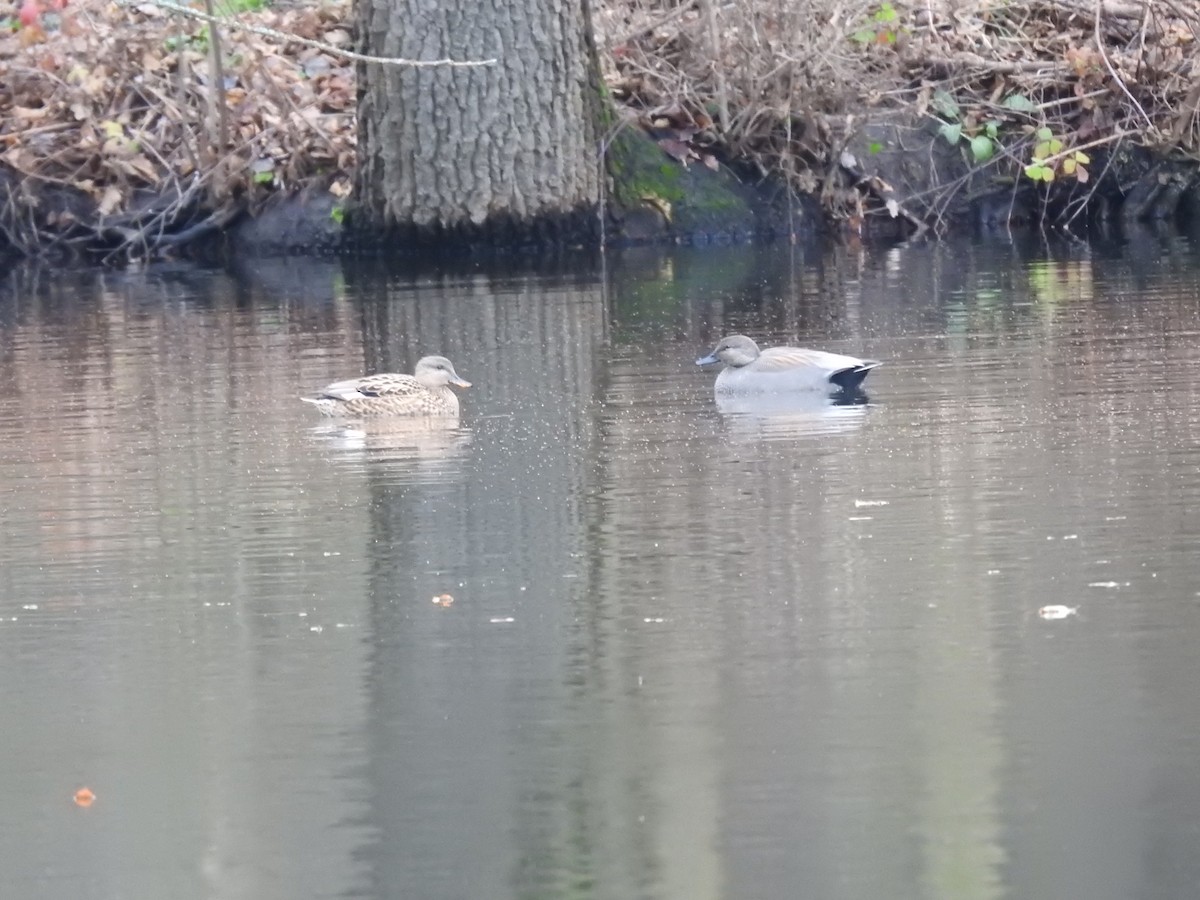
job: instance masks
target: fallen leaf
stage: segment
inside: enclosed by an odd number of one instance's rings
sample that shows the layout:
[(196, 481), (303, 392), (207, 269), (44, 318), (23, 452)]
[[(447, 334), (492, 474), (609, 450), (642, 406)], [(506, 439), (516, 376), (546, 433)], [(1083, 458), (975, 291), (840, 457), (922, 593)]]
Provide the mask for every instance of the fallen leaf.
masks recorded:
[(114, 185), (109, 185), (104, 189), (102, 197), (98, 205), (98, 211), (100, 215), (105, 216), (110, 214), (120, 207), (123, 199), (122, 192)]

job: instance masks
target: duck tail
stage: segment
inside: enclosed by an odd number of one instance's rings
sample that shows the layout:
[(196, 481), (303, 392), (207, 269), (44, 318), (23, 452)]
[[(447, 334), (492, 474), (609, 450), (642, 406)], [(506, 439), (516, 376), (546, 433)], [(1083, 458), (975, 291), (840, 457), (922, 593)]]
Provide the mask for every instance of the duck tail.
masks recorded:
[(872, 369), (882, 364), (880, 361), (870, 360), (863, 360), (859, 364), (841, 369), (832, 373), (829, 377), (830, 382), (845, 391), (852, 391), (857, 390)]

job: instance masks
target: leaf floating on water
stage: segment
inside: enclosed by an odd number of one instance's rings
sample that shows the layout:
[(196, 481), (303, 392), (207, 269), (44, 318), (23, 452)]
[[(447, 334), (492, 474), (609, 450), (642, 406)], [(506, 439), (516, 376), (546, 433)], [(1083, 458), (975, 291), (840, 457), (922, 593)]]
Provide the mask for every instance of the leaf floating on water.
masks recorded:
[(88, 808), (95, 802), (96, 796), (89, 787), (82, 787), (75, 792), (73, 796), (73, 800), (76, 805), (82, 808)]
[(1038, 613), (1040, 618), (1048, 620), (1055, 620), (1067, 618), (1078, 613), (1078, 607), (1070, 607), (1063, 605), (1050, 605), (1039, 608)]

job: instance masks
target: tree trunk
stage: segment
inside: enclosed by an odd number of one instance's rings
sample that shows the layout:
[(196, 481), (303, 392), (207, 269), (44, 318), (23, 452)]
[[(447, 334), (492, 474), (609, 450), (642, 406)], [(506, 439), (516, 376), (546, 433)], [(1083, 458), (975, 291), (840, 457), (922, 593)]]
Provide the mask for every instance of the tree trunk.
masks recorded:
[(424, 60), (451, 58), (458, 60), (496, 59), (496, 65), (468, 68), (359, 64), (358, 139), (359, 154), (355, 204), (350, 214), (351, 233), (361, 239), (400, 247), (596, 243), (599, 233), (601, 88), (587, 0), (506, 0), (497, 4), (471, 0), (357, 0), (360, 50), (369, 55)]

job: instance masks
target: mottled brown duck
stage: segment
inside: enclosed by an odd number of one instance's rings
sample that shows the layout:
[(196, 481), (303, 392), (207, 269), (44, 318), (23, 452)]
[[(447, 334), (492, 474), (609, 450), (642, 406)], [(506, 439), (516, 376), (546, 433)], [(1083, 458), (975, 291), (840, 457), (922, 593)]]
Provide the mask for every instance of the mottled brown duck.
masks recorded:
[(449, 385), (465, 388), (471, 384), (457, 374), (452, 363), (443, 356), (428, 356), (419, 360), (413, 374), (381, 373), (332, 383), (314, 394), (300, 398), (314, 405), (323, 415), (350, 417), (385, 416), (458, 416), (460, 407), (459, 399)]

